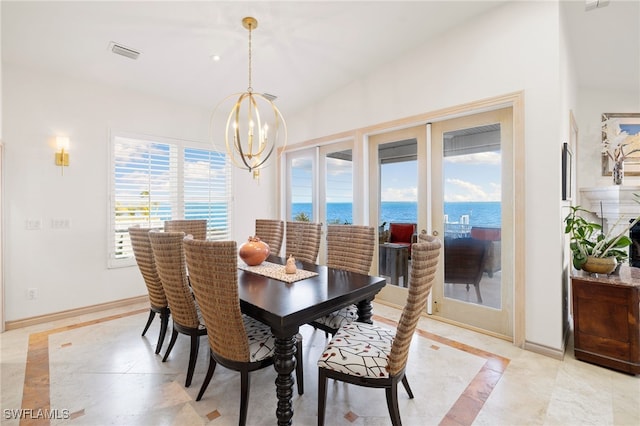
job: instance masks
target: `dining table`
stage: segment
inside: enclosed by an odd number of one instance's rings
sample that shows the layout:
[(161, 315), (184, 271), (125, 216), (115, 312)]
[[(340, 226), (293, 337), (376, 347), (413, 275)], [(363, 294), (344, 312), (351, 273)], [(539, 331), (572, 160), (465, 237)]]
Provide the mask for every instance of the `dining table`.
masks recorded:
[[(301, 326), (332, 312), (353, 304), (358, 306), (358, 321), (371, 323), (372, 309), (371, 302), (375, 296), (386, 284), (385, 278), (361, 274), (300, 261), (296, 261), (296, 267), (304, 277), (293, 282), (283, 281), (277, 277), (265, 275), (258, 269), (239, 266), (238, 273), (239, 296), (242, 312), (270, 326), (275, 339), (274, 367), (277, 373), (276, 382), (277, 406), (276, 413), (278, 425), (291, 425), (293, 420), (292, 400), (294, 381), (292, 374), (295, 368), (296, 336)], [(271, 255), (264, 262), (273, 269), (284, 268), (287, 259)]]

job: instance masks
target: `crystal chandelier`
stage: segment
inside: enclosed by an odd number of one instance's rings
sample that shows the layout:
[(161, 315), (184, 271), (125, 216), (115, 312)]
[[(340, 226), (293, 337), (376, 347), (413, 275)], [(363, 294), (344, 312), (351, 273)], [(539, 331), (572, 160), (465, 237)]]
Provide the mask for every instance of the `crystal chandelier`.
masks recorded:
[(232, 94), (226, 98), (217, 106), (216, 111), (225, 100), (238, 97), (227, 117), (225, 133), (225, 142), (228, 156), (236, 167), (248, 170), (252, 173), (255, 180), (259, 177), (260, 171), (271, 156), (279, 139), (283, 138), (282, 146), (286, 146), (287, 134), (286, 124), (279, 110), (273, 101), (273, 95), (254, 93), (252, 86), (252, 31), (258, 27), (258, 21), (252, 17), (245, 17), (242, 21), (243, 27), (249, 31), (248, 82), (248, 87), (245, 92)]

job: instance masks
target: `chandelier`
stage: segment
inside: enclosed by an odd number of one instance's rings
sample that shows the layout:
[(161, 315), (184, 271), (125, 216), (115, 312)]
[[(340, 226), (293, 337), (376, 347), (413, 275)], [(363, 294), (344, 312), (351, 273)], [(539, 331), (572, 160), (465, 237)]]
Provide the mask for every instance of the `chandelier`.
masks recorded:
[(279, 139), (283, 138), (282, 146), (286, 146), (287, 134), (286, 124), (279, 110), (273, 101), (274, 95), (254, 93), (252, 86), (252, 31), (258, 27), (258, 21), (252, 17), (245, 17), (242, 21), (243, 27), (249, 31), (248, 45), (249, 49), (248, 62), (248, 86), (245, 92), (232, 94), (223, 100), (218, 106), (214, 112), (227, 100), (237, 97), (226, 119), (225, 142), (228, 156), (236, 167), (247, 170), (252, 173), (254, 179), (259, 178), (260, 172), (272, 154)]

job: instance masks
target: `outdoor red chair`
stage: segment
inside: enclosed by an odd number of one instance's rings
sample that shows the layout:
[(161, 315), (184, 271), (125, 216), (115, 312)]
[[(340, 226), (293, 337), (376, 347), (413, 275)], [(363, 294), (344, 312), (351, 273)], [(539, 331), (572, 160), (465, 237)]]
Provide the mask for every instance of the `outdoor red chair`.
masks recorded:
[(417, 241), (416, 223), (390, 223), (389, 228), (389, 238), (388, 243), (398, 244), (405, 245), (408, 247), (409, 258), (411, 258), (411, 245)]

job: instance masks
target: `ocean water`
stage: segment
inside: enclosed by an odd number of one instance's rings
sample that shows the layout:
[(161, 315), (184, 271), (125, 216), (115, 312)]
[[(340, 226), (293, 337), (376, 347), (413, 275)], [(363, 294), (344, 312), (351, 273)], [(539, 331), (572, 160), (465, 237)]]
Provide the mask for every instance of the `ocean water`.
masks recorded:
[[(465, 222), (460, 217), (468, 215), (468, 224), (472, 226), (501, 227), (501, 202), (446, 202), (444, 206), (444, 214), (448, 216), (448, 222), (453, 223)], [(402, 222), (417, 223), (417, 202), (381, 202), (380, 223)], [(187, 203), (185, 215), (187, 219), (205, 219), (210, 213), (215, 219), (211, 220), (210, 226), (219, 227), (225, 227), (227, 214), (226, 206), (222, 203)], [(353, 223), (352, 203), (327, 203), (327, 223)], [(292, 219), (302, 212), (312, 219), (312, 203), (292, 203)], [(165, 205), (159, 205), (152, 209), (153, 215), (163, 220), (169, 220), (172, 216), (170, 207)]]
[[(463, 215), (468, 215), (469, 225), (474, 226), (501, 227), (501, 202), (446, 202), (444, 206), (444, 214), (448, 216), (449, 222), (460, 222)], [(417, 223), (417, 202), (381, 202), (380, 223), (402, 222)], [(352, 223), (352, 203), (327, 203), (327, 223)], [(311, 218), (312, 207), (310, 203), (293, 203), (292, 208), (292, 219), (302, 212)]]

